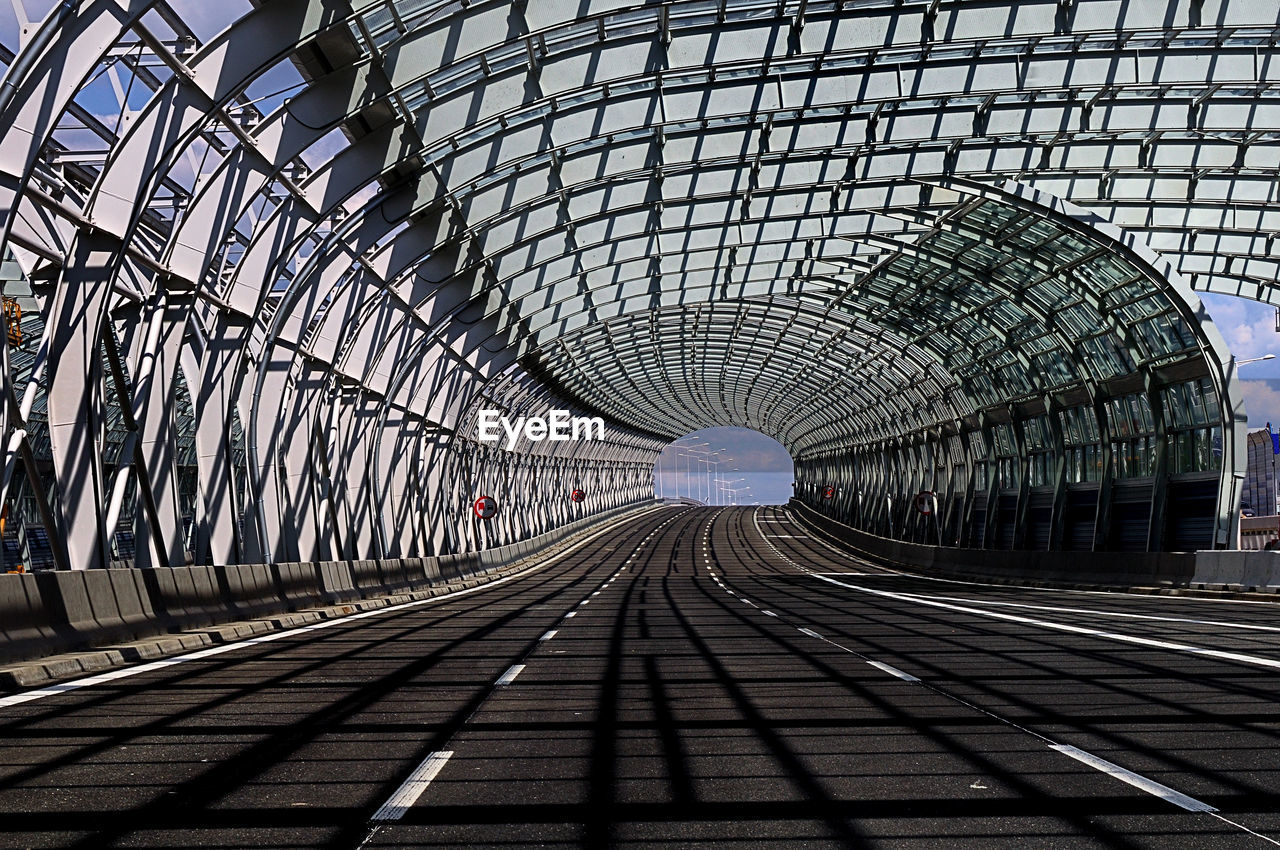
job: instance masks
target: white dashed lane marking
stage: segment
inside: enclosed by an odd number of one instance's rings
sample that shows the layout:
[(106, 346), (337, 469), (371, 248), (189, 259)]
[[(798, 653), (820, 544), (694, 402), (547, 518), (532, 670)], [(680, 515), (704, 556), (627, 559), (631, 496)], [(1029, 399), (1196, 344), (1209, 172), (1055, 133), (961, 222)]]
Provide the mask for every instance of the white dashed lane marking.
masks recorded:
[(920, 680), (916, 677), (890, 665), (878, 661), (868, 660), (866, 663), (904, 681), (911, 682), (919, 682)]
[[(833, 645), (860, 658), (868, 664), (907, 682), (915, 683), (1041, 740), (1053, 750), (1190, 812), (1203, 813), (1274, 845), (1280, 846), (1280, 842), (1259, 833), (1222, 815), (1211, 805), (1093, 754), (1070, 745), (1060, 744), (1047, 737), (927, 683), (893, 666), (873, 660), (802, 626), (799, 630)], [(791, 559), (771, 543), (767, 543), (776, 554), (803, 572), (830, 583), (869, 594), (1009, 621), (1121, 641), (1279, 668), (1280, 663), (1269, 659), (1178, 644), (1050, 622), (952, 604), (912, 594), (899, 594), (840, 582), (827, 576), (840, 575), (846, 577), (857, 574), (817, 573)], [(757, 527), (762, 538), (771, 537), (765, 534)], [(983, 604), (975, 599), (971, 604)]]
[(1026, 625), (1098, 638), (1247, 664), (1274, 669), (1280, 669), (1280, 660), (1246, 654), (1177, 643), (1010, 614), (973, 607), (982, 603), (976, 600), (970, 605), (960, 605), (944, 602), (922, 595), (897, 593), (841, 582), (827, 576), (813, 574), (818, 580), (860, 592), (881, 597)]
[(1100, 771), (1108, 774), (1130, 785), (1167, 801), (1188, 811), (1197, 812), (1216, 812), (1216, 808), (1212, 806), (1097, 756), (1069, 745), (1053, 744), (1051, 748)]
[(415, 769), (401, 786), (373, 816), (372, 821), (398, 821), (414, 804), (453, 755), (453, 751), (439, 751), (431, 754)]
[(508, 668), (495, 683), (497, 686), (505, 686), (511, 684), (525, 668), (526, 664), (515, 664)]

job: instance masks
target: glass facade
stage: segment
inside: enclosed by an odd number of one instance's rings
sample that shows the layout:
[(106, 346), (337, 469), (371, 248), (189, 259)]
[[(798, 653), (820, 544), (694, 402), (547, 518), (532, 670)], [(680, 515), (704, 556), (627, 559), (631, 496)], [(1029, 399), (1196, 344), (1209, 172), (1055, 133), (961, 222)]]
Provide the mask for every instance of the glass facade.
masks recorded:
[[(947, 539), (975, 546), (1168, 548), (1229, 542), (1244, 455), (1243, 414), (1229, 356), (1192, 288), (1274, 300), (1275, 167), (1265, 157), (1274, 87), (1248, 58), (1275, 39), (1266, 4), (1236, 1), (1190, 28), (1149, 21), (1135, 4), (1100, 4), (1095, 18), (979, 3), (925, 4), (949, 23), (926, 37), (890, 2), (453, 3), (443, 0), (27, 4), (50, 17), (0, 49), (4, 289), (37, 324), (6, 360), (6, 502), (68, 569), (126, 559), (129, 533), (155, 547), (153, 564), (219, 563), (442, 554), (513, 542), (569, 520), (532, 482), (592, 476), (613, 507), (643, 499), (657, 447), (700, 426), (743, 425), (777, 437), (795, 457), (801, 494), (835, 481), (848, 496), (826, 505), (874, 531), (914, 539), (923, 533), (908, 507), (921, 487), (939, 491)], [(606, 417), (613, 442), (574, 454), (491, 454), (469, 430), (482, 403), (517, 411), (559, 405)], [(476, 488), (511, 488), (522, 507), (477, 527), (465, 499)], [(1140, 69), (1141, 85), (1112, 70), (1121, 47)]]

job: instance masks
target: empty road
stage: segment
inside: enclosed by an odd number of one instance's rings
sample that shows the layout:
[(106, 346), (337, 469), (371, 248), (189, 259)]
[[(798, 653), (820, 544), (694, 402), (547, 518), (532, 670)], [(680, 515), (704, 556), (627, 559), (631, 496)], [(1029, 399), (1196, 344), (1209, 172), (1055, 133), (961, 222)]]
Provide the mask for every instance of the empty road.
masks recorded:
[(667, 508), (643, 516), (524, 574), (481, 588), (273, 635), (141, 672), (127, 670), (95, 685), (0, 698), (0, 843), (7, 847), (760, 847), (1263, 847), (1280, 844), (1280, 607), (1263, 603), (1027, 589), (945, 581), (896, 573), (841, 555), (778, 508)]

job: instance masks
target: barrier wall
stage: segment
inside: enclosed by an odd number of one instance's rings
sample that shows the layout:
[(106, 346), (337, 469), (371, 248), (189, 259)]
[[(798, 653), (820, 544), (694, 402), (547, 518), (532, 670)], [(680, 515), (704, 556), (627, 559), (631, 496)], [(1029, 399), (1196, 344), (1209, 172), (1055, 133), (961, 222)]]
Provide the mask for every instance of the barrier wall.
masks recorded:
[(14, 662), (167, 633), (440, 586), (461, 581), (478, 583), (530, 556), (550, 556), (577, 542), (586, 532), (660, 508), (647, 501), (588, 516), (534, 538), (492, 550), (433, 558), (179, 567), (171, 569), (115, 568), (111, 569), (0, 575), (0, 663)]
[(1193, 579), (1193, 586), (1201, 584), (1221, 589), (1245, 589), (1280, 588), (1280, 553), (1269, 551), (1243, 551), (1217, 550), (1196, 552), (1196, 570)]
[(1187, 584), (1194, 580), (1196, 553), (1147, 553), (1040, 551), (1002, 551), (929, 546), (886, 539), (858, 530), (825, 516), (797, 500), (792, 500), (788, 506), (793, 516), (808, 527), (821, 531), (828, 541), (858, 556), (951, 577), (1003, 579), (1021, 581), (1040, 581), (1065, 584), (1120, 585)]
[(824, 539), (854, 555), (907, 568), (951, 577), (1094, 586), (1163, 586), (1245, 591), (1280, 587), (1280, 552), (1217, 550), (1153, 553), (1016, 551), (1000, 551), (928, 546), (885, 539), (853, 528), (824, 515), (801, 502), (793, 499), (788, 506), (793, 516)]

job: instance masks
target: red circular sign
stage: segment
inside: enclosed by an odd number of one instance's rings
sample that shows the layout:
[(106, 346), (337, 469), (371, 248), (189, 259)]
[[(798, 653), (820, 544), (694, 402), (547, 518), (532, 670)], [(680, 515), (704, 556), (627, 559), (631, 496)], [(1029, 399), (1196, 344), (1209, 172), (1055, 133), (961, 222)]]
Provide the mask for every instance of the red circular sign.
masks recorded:
[(475, 501), (473, 505), (473, 512), (478, 518), (485, 519), (489, 519), (496, 515), (498, 508), (496, 500), (491, 497), (486, 496), (482, 496)]
[(832, 499), (834, 496), (836, 491), (834, 486), (828, 484), (823, 491), (823, 499)]
[(914, 503), (915, 509), (920, 513), (924, 515), (929, 515), (933, 513), (936, 505), (936, 496), (934, 492), (925, 490), (919, 493), (915, 496)]
[(585, 491), (579, 488), (575, 488), (571, 494), (571, 500), (575, 502), (582, 502), (585, 498)]

